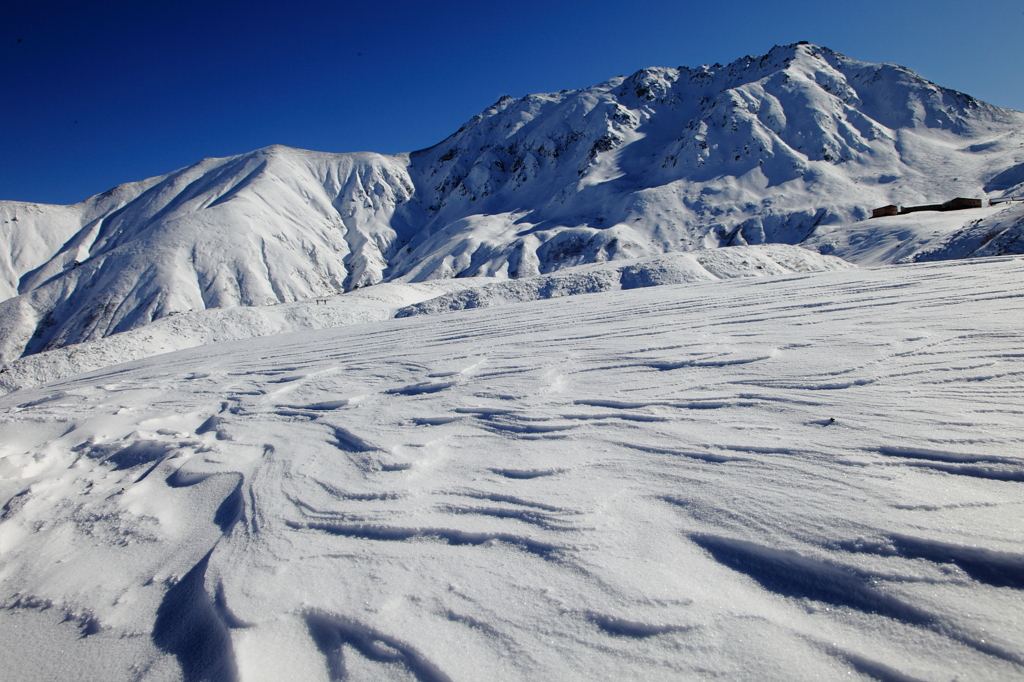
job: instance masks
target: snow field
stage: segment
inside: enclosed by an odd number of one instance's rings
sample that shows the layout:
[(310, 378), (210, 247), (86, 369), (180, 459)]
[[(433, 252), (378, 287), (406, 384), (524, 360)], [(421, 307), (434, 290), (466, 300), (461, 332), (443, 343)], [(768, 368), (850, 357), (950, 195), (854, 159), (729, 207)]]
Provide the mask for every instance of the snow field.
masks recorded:
[(0, 667), (21, 679), (49, 679), (70, 660), (106, 679), (502, 679), (805, 679), (850, 676), (866, 679), (1017, 679), (1024, 669), (1020, 524), (1024, 476), (1020, 333), (1024, 260), (1004, 257), (656, 287), (533, 301), (211, 345), (158, 356), (0, 397), (0, 604), (0, 632), (33, 632), (20, 647), (0, 647)]
[(389, 282), (335, 296), (312, 298), (287, 304), (194, 311), (160, 319), (144, 327), (88, 342), (27, 356), (11, 362), (0, 376), (0, 393), (37, 385), (76, 374), (165, 352), (209, 344), (261, 336), (375, 321), (389, 318), (520, 301), (674, 283), (703, 282), (739, 277), (764, 276), (852, 267), (841, 260), (789, 245), (764, 245), (752, 247), (736, 247), (617, 261), (570, 268), (558, 273), (510, 281), (487, 278), (444, 279), (418, 283)]

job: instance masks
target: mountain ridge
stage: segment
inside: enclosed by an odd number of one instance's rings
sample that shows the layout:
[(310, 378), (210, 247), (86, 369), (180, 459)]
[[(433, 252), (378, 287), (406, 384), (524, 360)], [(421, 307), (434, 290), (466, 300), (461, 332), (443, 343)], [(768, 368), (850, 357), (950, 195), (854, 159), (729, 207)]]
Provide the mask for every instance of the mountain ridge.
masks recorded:
[(863, 63), (816, 45), (794, 44), (719, 66), (644, 69), (588, 88), (498, 100), (437, 145), (403, 155), (312, 152), (275, 145), (237, 156), (205, 160), (169, 174), (121, 186), (68, 207), (0, 201), (0, 341), (0, 361), (137, 328), (171, 314), (208, 308), (273, 304), (332, 294), (382, 282), (476, 276), (518, 278), (549, 273), (568, 266), (734, 244), (801, 243), (821, 228), (863, 219), (874, 204), (923, 202), (935, 196), (1011, 196), (1024, 166), (1024, 115), (942, 88), (897, 65)]

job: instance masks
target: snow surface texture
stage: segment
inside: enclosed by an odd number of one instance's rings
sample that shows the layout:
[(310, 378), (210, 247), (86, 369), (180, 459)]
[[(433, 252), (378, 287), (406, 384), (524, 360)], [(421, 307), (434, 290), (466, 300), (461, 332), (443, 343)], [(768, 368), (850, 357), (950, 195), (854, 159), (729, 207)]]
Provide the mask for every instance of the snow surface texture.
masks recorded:
[[(329, 298), (308, 300), (278, 306), (217, 309), (174, 315), (139, 329), (116, 334), (103, 339), (36, 354), (13, 361), (0, 376), (0, 394), (115, 364), (198, 345), (304, 330), (383, 320), (396, 315), (405, 316), (511, 302), (675, 283), (704, 282), (720, 279), (839, 269), (853, 266), (833, 256), (822, 256), (799, 247), (784, 245), (764, 245), (728, 248), (621, 261), (566, 269), (556, 274), (520, 280), (495, 282), (493, 278), (438, 280), (416, 284), (386, 283)], [(419, 306), (413, 305), (428, 299), (435, 299)]]
[(1019, 537), (1024, 476), (1020, 333), (1024, 258), (1003, 257), (612, 291), (383, 321), (187, 349), (0, 397), (0, 667), (6, 679), (277, 680), (403, 679), (408, 680), (741, 679), (1012, 680), (1024, 676), (1024, 563)]
[(315, 153), (277, 146), (226, 159), (209, 159), (171, 174), (120, 187), (71, 207), (0, 202), (0, 358), (0, 362), (141, 327), (172, 314), (206, 309), (290, 303), (390, 280), (414, 282), (453, 277), (523, 278), (575, 265), (736, 244), (800, 243), (825, 228), (864, 219), (875, 206), (940, 202), (956, 196), (999, 197), (1024, 194), (1024, 113), (1000, 109), (935, 85), (896, 65), (863, 63), (814, 45), (789, 45), (724, 66), (650, 68), (585, 89), (500, 100), (431, 149), (398, 156)]

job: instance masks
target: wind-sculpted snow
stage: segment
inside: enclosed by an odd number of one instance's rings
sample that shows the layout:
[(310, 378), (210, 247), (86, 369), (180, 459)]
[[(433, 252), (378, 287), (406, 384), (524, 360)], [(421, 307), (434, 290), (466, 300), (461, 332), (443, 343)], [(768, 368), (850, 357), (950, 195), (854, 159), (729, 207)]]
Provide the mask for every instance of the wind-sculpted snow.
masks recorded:
[[(433, 148), (398, 156), (317, 153), (276, 146), (229, 158), (206, 160), (164, 176), (122, 186), (70, 207), (0, 201), (0, 362), (145, 327), (155, 320), (193, 311), (309, 300), (386, 281), (418, 282), (455, 277), (525, 278), (577, 265), (729, 245), (820, 242), (824, 231), (866, 218), (874, 206), (936, 203), (955, 197), (1003, 197), (1020, 193), (1024, 155), (1024, 114), (997, 108), (933, 84), (898, 66), (861, 63), (816, 45), (778, 46), (762, 57), (744, 57), (728, 65), (647, 69), (582, 90), (503, 98)], [(1019, 241), (1013, 231), (985, 242), (987, 231), (933, 252), (934, 257), (1012, 253)], [(903, 243), (875, 256), (912, 257), (916, 250)], [(842, 247), (840, 235), (824, 246)]]
[(1018, 528), (1024, 469), (1024, 355), (1019, 348), (1024, 259), (1000, 257), (634, 288), (359, 324), (187, 349), (0, 396), (0, 667), (6, 679), (249, 680), (411, 679), (416, 680), (739, 679), (1014, 680), (1024, 675), (1024, 634), (1019, 626), (1024, 567)]
[(173, 586), (169, 588), (157, 612), (153, 630), (153, 641), (162, 649), (176, 656), (181, 667), (182, 677), (186, 682), (214, 681), (219, 682), (236, 682), (238, 678), (228, 627), (218, 613), (204, 586), (204, 580), (211, 551)]

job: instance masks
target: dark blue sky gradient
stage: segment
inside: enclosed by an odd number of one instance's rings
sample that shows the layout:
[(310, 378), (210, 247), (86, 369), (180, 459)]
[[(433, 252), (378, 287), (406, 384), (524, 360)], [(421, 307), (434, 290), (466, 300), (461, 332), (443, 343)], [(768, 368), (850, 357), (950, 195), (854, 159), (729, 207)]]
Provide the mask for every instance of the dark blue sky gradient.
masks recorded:
[(237, 154), (276, 143), (331, 152), (368, 151), (395, 153), (423, 148), (439, 142), (500, 97), (583, 87), (648, 66), (695, 66), (766, 53), (773, 45), (808, 40), (865, 61), (899, 63), (934, 81), (1001, 106), (1024, 110), (1024, 83), (1019, 67), (1024, 61), (1024, 2), (978, 0), (973, 3), (937, 1), (778, 2), (692, 2), (591, 0), (587, 2), (351, 2), (195, 0), (73, 3), (40, 1), (4, 4), (0, 23), (0, 199), (70, 204), (124, 182), (163, 174), (207, 157)]

